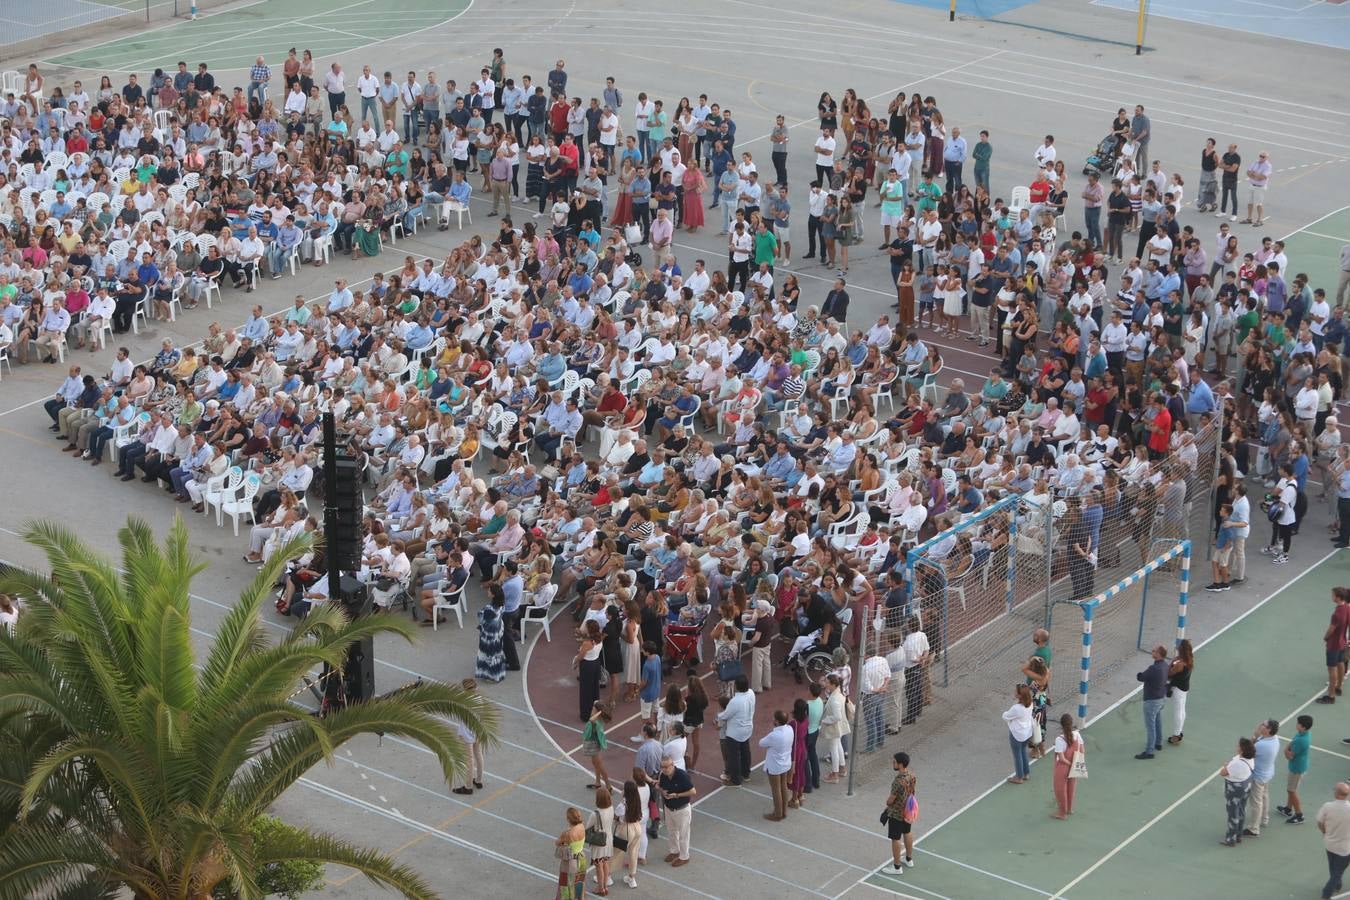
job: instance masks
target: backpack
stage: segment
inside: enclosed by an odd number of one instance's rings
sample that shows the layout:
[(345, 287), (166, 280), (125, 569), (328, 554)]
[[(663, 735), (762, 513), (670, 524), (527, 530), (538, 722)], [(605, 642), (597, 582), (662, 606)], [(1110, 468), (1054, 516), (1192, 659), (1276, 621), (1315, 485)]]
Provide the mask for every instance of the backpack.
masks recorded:
[(906, 799), (902, 816), (905, 822), (912, 824), (917, 821), (919, 814), (919, 806), (915, 794), (911, 793)]

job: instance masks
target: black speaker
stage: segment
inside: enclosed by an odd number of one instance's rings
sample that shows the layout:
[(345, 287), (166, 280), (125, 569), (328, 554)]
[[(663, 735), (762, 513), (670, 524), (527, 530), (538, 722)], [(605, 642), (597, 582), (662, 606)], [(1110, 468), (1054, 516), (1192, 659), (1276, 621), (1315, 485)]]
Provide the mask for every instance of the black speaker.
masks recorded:
[(330, 521), (324, 522), (329, 553), (333, 554), (339, 568), (348, 572), (360, 568), (362, 543), (361, 522), (363, 507), (363, 497), (359, 465), (352, 457), (340, 454), (336, 461), (337, 477), (334, 495), (330, 502)]
[(363, 702), (375, 697), (374, 657), (373, 638), (367, 637), (349, 645), (344, 675), (346, 696), (349, 703)]
[[(340, 678), (325, 667), (324, 674), (324, 706), (329, 709), (339, 709), (347, 703), (361, 702), (375, 697), (374, 656), (373, 639), (368, 637), (352, 643), (348, 648), (346, 659)], [(338, 592), (333, 597), (333, 602), (339, 603), (352, 619), (370, 615), (372, 611), (372, 602), (366, 586), (352, 576), (342, 575)]]

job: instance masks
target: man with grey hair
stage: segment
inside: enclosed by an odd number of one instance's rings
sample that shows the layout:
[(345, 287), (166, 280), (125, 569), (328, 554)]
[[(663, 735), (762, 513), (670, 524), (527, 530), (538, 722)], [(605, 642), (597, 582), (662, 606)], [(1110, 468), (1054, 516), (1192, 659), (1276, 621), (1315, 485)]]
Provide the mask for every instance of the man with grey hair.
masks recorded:
[(1329, 878), (1321, 892), (1322, 900), (1328, 900), (1342, 890), (1342, 876), (1350, 862), (1350, 783), (1338, 782), (1334, 789), (1334, 799), (1323, 804), (1316, 816), (1317, 827), (1322, 834), (1329, 868)]
[(677, 766), (670, 754), (664, 754), (661, 760), (658, 787), (666, 812), (668, 835), (671, 851), (664, 856), (665, 861), (675, 867), (685, 866), (690, 860), (690, 837), (692, 818), (692, 799), (698, 794), (687, 771)]

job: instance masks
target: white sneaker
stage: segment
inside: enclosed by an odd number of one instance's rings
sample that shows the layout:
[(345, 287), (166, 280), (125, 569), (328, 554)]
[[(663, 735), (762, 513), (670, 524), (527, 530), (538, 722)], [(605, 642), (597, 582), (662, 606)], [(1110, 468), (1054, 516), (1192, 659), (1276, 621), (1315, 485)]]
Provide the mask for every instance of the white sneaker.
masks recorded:
[(631, 876), (626, 874), (623, 876), (623, 880), (626, 886), (633, 889), (636, 889), (638, 885), (635, 879)]
[(1221, 219), (1225, 217), (1225, 213), (1221, 211), (1216, 213), (1215, 217)]
[(628, 737), (630, 742), (639, 744), (644, 741), (644, 737), (640, 734)]
[(1238, 221), (1238, 216), (1235, 214), (1229, 216), (1230, 220), (1230, 221), (1234, 222)]
[(892, 862), (891, 867), (891, 871), (896, 875), (903, 874), (904, 869), (903, 864), (899, 863)]
[(911, 857), (906, 857), (904, 860), (905, 865), (912, 867), (916, 866), (915, 865), (915, 860)]

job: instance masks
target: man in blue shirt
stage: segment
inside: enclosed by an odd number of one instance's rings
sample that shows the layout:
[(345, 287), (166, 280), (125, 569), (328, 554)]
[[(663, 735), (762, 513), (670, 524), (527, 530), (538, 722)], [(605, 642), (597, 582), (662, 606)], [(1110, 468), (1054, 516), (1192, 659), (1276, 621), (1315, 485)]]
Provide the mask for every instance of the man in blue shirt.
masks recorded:
[(1247, 800), (1246, 825), (1242, 835), (1255, 837), (1259, 836), (1262, 827), (1269, 825), (1270, 809), (1268, 790), (1274, 776), (1276, 760), (1280, 750), (1280, 743), (1278, 738), (1279, 722), (1273, 718), (1257, 724), (1254, 736), (1256, 754), (1253, 763), (1252, 783)]
[(515, 560), (508, 559), (503, 564), (501, 571), (502, 580), (500, 584), (505, 602), (502, 611), (503, 624), (508, 630), (512, 642), (520, 641), (519, 624), (524, 588), (524, 583)]
[(430, 345), (435, 338), (434, 332), (431, 328), (427, 319), (423, 317), (412, 325), (405, 336), (405, 346), (410, 350), (420, 350)]
[(1186, 404), (1186, 413), (1193, 424), (1201, 414), (1213, 413), (1216, 408), (1216, 402), (1211, 389), (1197, 367), (1190, 372), (1191, 381)]
[(962, 184), (962, 168), (967, 152), (967, 141), (961, 136), (959, 127), (953, 127), (949, 139), (945, 145), (943, 153), (946, 182), (945, 191), (950, 196), (955, 196)]
[(1165, 701), (1168, 676), (1168, 652), (1166, 646), (1158, 645), (1152, 650), (1152, 662), (1148, 668), (1137, 674), (1137, 680), (1143, 683), (1143, 710), (1146, 733), (1146, 742), (1145, 749), (1134, 757), (1139, 760), (1154, 759), (1155, 752), (1162, 749), (1162, 727), (1161, 723), (1162, 711)]

